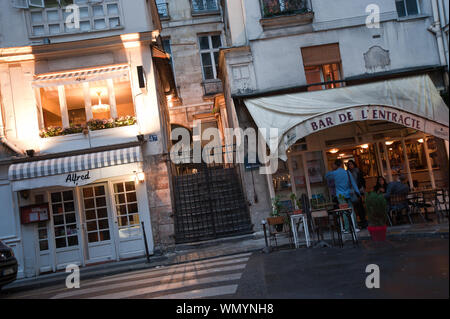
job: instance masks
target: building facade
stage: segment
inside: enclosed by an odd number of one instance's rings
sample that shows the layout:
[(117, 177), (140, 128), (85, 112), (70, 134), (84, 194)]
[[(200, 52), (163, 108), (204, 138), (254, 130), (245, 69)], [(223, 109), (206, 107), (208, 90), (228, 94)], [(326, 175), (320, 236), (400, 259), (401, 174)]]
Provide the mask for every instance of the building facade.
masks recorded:
[(171, 218), (170, 166), (168, 160), (170, 122), (167, 107), (167, 95), (176, 96), (168, 55), (163, 51), (160, 39), (160, 21), (154, 1), (125, 1), (121, 0), (101, 1), (70, 0), (26, 1), (1, 1), (0, 6), (0, 133), (1, 139), (0, 176), (0, 200), (2, 204), (0, 230), (0, 238), (13, 248), (19, 263), (19, 278), (30, 277), (62, 269), (69, 264), (87, 265), (108, 261), (120, 260), (154, 253), (168, 244), (166, 235), (174, 224), (164, 221)]
[[(277, 197), (288, 207), (292, 204), (290, 197), (292, 193), (299, 199), (303, 193), (315, 204), (331, 200), (324, 174), (330, 170), (335, 159), (355, 160), (365, 176), (368, 191), (372, 189), (379, 175), (390, 181), (395, 180), (399, 174), (406, 174), (412, 187), (416, 189), (448, 187), (448, 42), (444, 35), (448, 27), (448, 1), (430, 0), (331, 1), (323, 0), (228, 0), (225, 11), (227, 47), (221, 50), (219, 65), (228, 112), (230, 126), (244, 128), (278, 128), (279, 134), (274, 137), (265, 135), (266, 143), (276, 141), (270, 151), (279, 153), (278, 169), (274, 174), (262, 175), (244, 172), (243, 179), (254, 225), (258, 225), (272, 210), (270, 199)], [(259, 202), (253, 200), (255, 180)]]

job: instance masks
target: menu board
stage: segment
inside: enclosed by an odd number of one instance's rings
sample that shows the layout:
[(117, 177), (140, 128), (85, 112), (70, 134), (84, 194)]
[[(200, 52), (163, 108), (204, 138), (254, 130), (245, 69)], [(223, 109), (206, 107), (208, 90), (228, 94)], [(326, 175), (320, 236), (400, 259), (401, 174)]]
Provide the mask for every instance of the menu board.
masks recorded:
[(35, 223), (43, 221), (48, 221), (49, 219), (49, 207), (48, 203), (44, 203), (46, 204), (29, 205), (31, 206), (22, 207), (20, 208), (21, 216), (21, 223), (24, 224), (28, 224)]

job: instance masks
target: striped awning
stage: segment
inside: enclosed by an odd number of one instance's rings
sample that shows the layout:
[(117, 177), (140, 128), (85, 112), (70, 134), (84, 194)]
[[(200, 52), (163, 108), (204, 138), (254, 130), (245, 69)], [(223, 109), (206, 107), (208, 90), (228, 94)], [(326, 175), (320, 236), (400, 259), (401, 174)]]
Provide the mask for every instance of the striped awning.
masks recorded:
[(43, 87), (75, 84), (85, 82), (101, 81), (102, 80), (118, 78), (129, 78), (129, 64), (119, 64), (117, 65), (113, 65), (93, 68), (77, 70), (40, 74), (35, 75), (33, 83), (33, 87)]
[(138, 147), (127, 148), (82, 155), (73, 156), (39, 161), (16, 164), (11, 165), (9, 169), (9, 181), (17, 181), (51, 176), (85, 171), (120, 165), (135, 163), (144, 161), (143, 160), (139, 145)]

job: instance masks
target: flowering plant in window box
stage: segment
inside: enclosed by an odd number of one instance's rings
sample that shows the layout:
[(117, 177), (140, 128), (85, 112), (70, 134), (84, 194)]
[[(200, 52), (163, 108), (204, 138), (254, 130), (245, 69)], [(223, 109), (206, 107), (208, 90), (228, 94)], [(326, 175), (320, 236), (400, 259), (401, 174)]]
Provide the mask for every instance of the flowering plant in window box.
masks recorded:
[(87, 123), (89, 130), (94, 131), (112, 128), (117, 127), (130, 126), (135, 124), (137, 119), (133, 116), (123, 116), (125, 117), (120, 117), (115, 119), (91, 120)]
[(40, 137), (43, 138), (61, 136), (73, 134), (82, 133), (85, 128), (86, 127), (80, 124), (74, 124), (76, 125), (72, 125), (68, 128), (57, 127), (51, 126), (41, 130), (40, 133)]

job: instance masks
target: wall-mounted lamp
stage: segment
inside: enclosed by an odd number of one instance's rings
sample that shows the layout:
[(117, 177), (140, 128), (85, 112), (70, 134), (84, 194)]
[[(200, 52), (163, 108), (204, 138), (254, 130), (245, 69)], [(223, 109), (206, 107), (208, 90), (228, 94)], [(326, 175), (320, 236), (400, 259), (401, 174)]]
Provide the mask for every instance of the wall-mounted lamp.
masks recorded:
[(141, 183), (143, 183), (145, 180), (145, 173), (143, 172), (134, 172), (135, 174), (135, 180), (136, 184)]
[(31, 149), (30, 150), (26, 150), (26, 152), (27, 156), (32, 157), (34, 156), (35, 152), (35, 150)]

